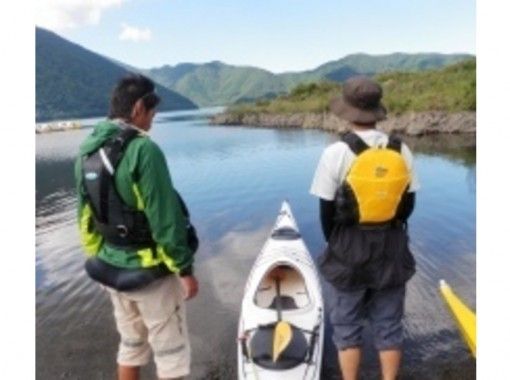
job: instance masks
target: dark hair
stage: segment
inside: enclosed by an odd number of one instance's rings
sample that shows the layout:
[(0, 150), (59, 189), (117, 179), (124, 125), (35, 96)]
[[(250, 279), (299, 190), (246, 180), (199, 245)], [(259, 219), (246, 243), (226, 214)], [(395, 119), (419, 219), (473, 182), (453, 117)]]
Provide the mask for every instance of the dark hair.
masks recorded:
[(375, 128), (375, 127), (377, 123), (375, 122), (366, 123), (354, 122), (350, 122), (353, 124), (357, 126), (359, 126), (365, 128)]
[(159, 96), (154, 92), (155, 88), (154, 82), (143, 75), (130, 73), (130, 74), (120, 79), (113, 91), (110, 101), (109, 119), (119, 118), (130, 119), (132, 108), (139, 99), (142, 99), (147, 110), (150, 110), (154, 108), (159, 104), (160, 100)]

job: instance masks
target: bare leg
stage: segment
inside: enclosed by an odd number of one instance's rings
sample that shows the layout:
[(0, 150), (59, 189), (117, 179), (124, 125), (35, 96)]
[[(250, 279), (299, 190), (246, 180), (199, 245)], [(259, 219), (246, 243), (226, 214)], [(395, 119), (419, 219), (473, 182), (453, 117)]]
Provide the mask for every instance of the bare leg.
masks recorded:
[(396, 380), (399, 369), (402, 355), (400, 350), (385, 350), (379, 352), (379, 356), (381, 364), (382, 376), (383, 380)]
[(343, 378), (343, 380), (356, 380), (358, 377), (359, 368), (361, 360), (361, 348), (349, 348), (344, 350), (339, 351), (339, 361)]
[(137, 367), (129, 366), (118, 365), (118, 380), (139, 380), (139, 371), (140, 367), (136, 366)]

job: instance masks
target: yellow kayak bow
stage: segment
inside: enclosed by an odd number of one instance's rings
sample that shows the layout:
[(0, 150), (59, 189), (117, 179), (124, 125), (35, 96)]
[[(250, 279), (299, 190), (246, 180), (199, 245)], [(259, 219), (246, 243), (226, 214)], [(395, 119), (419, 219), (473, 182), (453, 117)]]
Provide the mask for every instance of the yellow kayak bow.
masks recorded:
[(440, 280), (439, 285), (440, 291), (452, 314), (465, 341), (474, 357), (476, 357), (476, 316), (474, 312), (468, 308), (462, 300), (454, 293), (449, 285), (444, 280)]

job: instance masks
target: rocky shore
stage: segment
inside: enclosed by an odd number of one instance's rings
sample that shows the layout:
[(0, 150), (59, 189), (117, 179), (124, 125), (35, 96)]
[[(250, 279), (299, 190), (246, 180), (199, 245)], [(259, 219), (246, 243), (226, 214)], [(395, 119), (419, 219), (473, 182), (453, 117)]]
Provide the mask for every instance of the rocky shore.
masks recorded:
[(77, 121), (58, 121), (54, 122), (41, 123), (36, 124), (35, 131), (37, 133), (44, 133), (60, 131), (64, 131), (82, 128), (82, 124)]
[[(411, 136), (417, 136), (443, 133), (454, 134), (467, 133), (472, 134), (476, 132), (476, 112), (469, 111), (453, 113), (438, 111), (431, 111), (427, 112), (411, 112), (400, 115), (389, 115), (385, 121), (378, 123), (378, 128), (387, 132), (395, 132)], [(225, 112), (209, 117), (209, 123), (213, 125), (243, 125), (255, 127), (276, 128), (294, 128), (317, 129), (340, 133), (347, 130), (348, 123), (338, 118), (330, 112), (320, 113), (278, 114), (257, 113), (249, 114), (237, 114)]]

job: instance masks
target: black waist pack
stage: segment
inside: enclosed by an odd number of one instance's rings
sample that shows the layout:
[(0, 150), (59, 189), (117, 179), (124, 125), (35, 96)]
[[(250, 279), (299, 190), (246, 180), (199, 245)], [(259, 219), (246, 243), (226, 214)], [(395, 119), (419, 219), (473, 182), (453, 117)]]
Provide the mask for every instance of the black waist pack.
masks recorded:
[(94, 280), (104, 285), (119, 291), (128, 291), (141, 289), (157, 279), (161, 278), (170, 274), (168, 270), (163, 264), (150, 268), (128, 269), (115, 267), (96, 257), (88, 258), (85, 264), (85, 269), (88, 275)]

